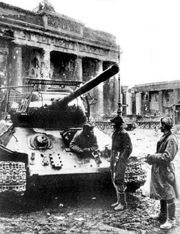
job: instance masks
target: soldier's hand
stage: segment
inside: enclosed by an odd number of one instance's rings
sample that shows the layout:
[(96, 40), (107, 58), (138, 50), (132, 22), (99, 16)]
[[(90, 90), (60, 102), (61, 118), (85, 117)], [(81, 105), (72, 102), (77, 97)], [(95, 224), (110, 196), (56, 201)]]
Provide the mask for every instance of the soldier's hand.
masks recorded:
[(152, 154), (147, 154), (144, 161), (149, 164), (151, 165), (152, 164), (151, 155)]
[(85, 148), (84, 147), (83, 152), (88, 153), (86, 152), (90, 152), (90, 148)]

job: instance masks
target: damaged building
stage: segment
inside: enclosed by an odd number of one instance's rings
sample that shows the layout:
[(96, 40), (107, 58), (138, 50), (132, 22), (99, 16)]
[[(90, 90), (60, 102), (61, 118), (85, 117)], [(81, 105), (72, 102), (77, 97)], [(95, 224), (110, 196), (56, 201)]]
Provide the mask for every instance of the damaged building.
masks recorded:
[(179, 79), (174, 81), (166, 82), (157, 82), (144, 84), (136, 85), (130, 89), (127, 88), (129, 87), (123, 87), (123, 99), (125, 104), (127, 105), (124, 111), (125, 116), (126, 115), (133, 115), (150, 116), (157, 117), (155, 116), (169, 115), (173, 117), (174, 121), (176, 124), (180, 124), (180, 83)]
[[(1, 86), (23, 86), (25, 78), (65, 80), (72, 80), (85, 82), (97, 75), (110, 66), (118, 62), (118, 46), (116, 43), (116, 38), (112, 35), (103, 31), (93, 30), (87, 27), (81, 22), (56, 12), (52, 6), (46, 1), (39, 5), (33, 12), (0, 2), (0, 9), (0, 78)], [(104, 83), (95, 88), (90, 94), (94, 100), (91, 111), (92, 116), (101, 117), (105, 115), (109, 115), (117, 109), (118, 95), (118, 90), (117, 79), (115, 76)]]

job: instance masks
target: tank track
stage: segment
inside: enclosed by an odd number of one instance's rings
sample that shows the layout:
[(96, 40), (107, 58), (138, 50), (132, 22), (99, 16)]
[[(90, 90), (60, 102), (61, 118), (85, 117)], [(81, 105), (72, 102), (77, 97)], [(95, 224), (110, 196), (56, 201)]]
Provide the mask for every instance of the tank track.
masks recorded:
[(142, 183), (146, 181), (146, 172), (142, 167), (142, 162), (137, 159), (139, 158), (134, 157), (130, 157), (128, 164), (128, 166), (126, 170), (125, 177), (125, 182), (142, 182)]
[(20, 193), (22, 196), (26, 190), (26, 172), (25, 163), (21, 162), (7, 161), (0, 161), (0, 194), (4, 193), (5, 192), (13, 192)]
[[(0, 194), (2, 194), (6, 192), (14, 192), (19, 194), (22, 195), (25, 193), (26, 189), (26, 170), (25, 163), (21, 162), (7, 161), (0, 161)], [(127, 186), (130, 190), (134, 191), (144, 184), (146, 181), (146, 172), (143, 168), (142, 166), (142, 162), (136, 157), (130, 157), (129, 160), (125, 175), (125, 182)]]
[(147, 174), (145, 170), (144, 168), (143, 170), (143, 165), (142, 163), (137, 157), (133, 156), (129, 158), (128, 166), (127, 166), (125, 174), (125, 182), (129, 192), (133, 192), (135, 191), (143, 185), (146, 181)]

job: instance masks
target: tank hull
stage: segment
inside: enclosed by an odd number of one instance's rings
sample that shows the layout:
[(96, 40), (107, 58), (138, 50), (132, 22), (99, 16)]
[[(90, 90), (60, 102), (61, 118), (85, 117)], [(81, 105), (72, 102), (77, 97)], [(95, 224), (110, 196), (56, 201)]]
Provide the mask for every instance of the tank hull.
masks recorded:
[[(57, 187), (66, 186), (83, 182), (87, 182), (93, 180), (95, 184), (108, 186), (111, 182), (110, 169), (110, 150), (106, 150), (111, 148), (111, 138), (106, 135), (97, 128), (95, 127), (94, 132), (97, 138), (99, 149), (101, 153), (101, 164), (98, 164), (93, 157), (84, 157), (72, 152), (65, 143), (63, 137), (61, 130), (53, 130), (15, 127), (13, 130), (13, 135), (5, 147), (1, 147), (0, 162), (1, 162), (0, 169), (0, 193), (10, 192), (16, 192), (22, 194), (31, 189), (45, 188), (45, 187), (49, 189)], [(127, 169), (126, 177), (126, 183), (129, 190), (134, 191), (145, 183), (145, 172), (141, 173), (142, 171), (139, 163), (135, 159), (131, 160)], [(46, 148), (35, 148), (32, 143), (39, 134), (43, 134), (49, 139), (49, 143)], [(74, 135), (77, 130), (72, 129)]]
[[(1, 187), (0, 192), (4, 192), (10, 190), (14, 190), (21, 193), (27, 189), (33, 187), (41, 187), (44, 183), (47, 187), (56, 186), (59, 184), (65, 183), (65, 178), (72, 178), (79, 177), (83, 178), (92, 177), (93, 173), (97, 176), (99, 174), (109, 174), (109, 159), (102, 156), (101, 159), (102, 163), (100, 165), (96, 163), (95, 158), (80, 157), (76, 154), (70, 151), (70, 150), (64, 142), (62, 135), (60, 130), (54, 130), (40, 129), (28, 128), (14, 127), (13, 135), (5, 147), (1, 146), (0, 163), (1, 161), (0, 178)], [(30, 141), (39, 134), (43, 134), (50, 140), (51, 144), (46, 149), (34, 148)], [(111, 143), (111, 140), (103, 133), (96, 128), (94, 131), (98, 139), (98, 146), (102, 152), (105, 146)], [(19, 173), (19, 170), (23, 174), (23, 178), (15, 177), (13, 182), (13, 176)], [(5, 177), (5, 171), (7, 169), (7, 174)], [(22, 169), (17, 168), (22, 166)], [(19, 186), (23, 184), (24, 187)]]

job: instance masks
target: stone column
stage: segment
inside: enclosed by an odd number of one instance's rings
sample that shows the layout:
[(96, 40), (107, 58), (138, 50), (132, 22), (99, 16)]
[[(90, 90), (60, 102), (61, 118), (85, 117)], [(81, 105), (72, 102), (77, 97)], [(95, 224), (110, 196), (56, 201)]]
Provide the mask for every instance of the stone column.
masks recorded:
[(128, 115), (132, 115), (132, 96), (131, 92), (127, 91), (126, 94), (126, 105), (127, 103), (126, 111), (127, 116)]
[(13, 85), (16, 86), (21, 85), (23, 84), (22, 69), (22, 47), (18, 46), (20, 45), (16, 45), (11, 48), (10, 61), (9, 79), (9, 85)]
[(41, 69), (41, 78), (44, 79), (49, 79), (51, 78), (51, 74), (50, 59), (50, 50), (46, 49), (47, 50), (43, 50), (42, 58)]
[[(0, 86), (7, 86), (8, 84), (8, 67), (7, 63), (8, 59), (9, 50), (7, 45), (1, 45), (0, 48), (0, 60), (2, 63), (0, 69)], [(4, 90), (0, 90), (0, 93), (6, 91)]]
[(138, 92), (136, 94), (136, 114), (142, 115), (140, 114), (142, 114), (141, 111), (141, 94), (142, 93)]
[(179, 101), (178, 98), (179, 94), (179, 90), (178, 89), (174, 89), (173, 92), (173, 96), (174, 98), (173, 102), (174, 106), (173, 104), (172, 114), (173, 120), (176, 125), (179, 121), (178, 117), (179, 115), (178, 116), (178, 112), (174, 111), (176, 110), (176, 106), (175, 106), (178, 102)]
[[(103, 83), (100, 83), (96, 88), (95, 86), (94, 93), (94, 94), (97, 99), (97, 101), (94, 107), (94, 111), (93, 111), (96, 118), (97, 118), (101, 117), (104, 113), (103, 104)], [(97, 61), (96, 66), (95, 76), (100, 75), (98, 74), (102, 73), (103, 69), (103, 65), (102, 61)]]
[(159, 98), (158, 102), (159, 104), (159, 108), (160, 114), (163, 114), (163, 94), (162, 90), (160, 91), (159, 92)]
[(75, 68), (76, 80), (78, 81), (82, 81), (83, 80), (82, 76), (83, 78), (82, 64), (82, 57), (79, 57), (79, 55), (76, 59), (75, 64)]
[(149, 92), (146, 92), (146, 96), (145, 105), (146, 110), (145, 108), (146, 113), (150, 113), (150, 104), (149, 99), (150, 95)]
[(142, 113), (143, 115), (147, 115), (149, 111), (149, 94), (150, 93), (146, 92), (142, 95)]
[(173, 98), (174, 96), (173, 104), (177, 104), (178, 102), (178, 89), (174, 89), (173, 92)]
[[(114, 101), (113, 109), (110, 111), (116, 112), (118, 109), (119, 95), (119, 74), (116, 74), (114, 77), (114, 90), (112, 90), (114, 93), (114, 99), (113, 103)], [(121, 105), (122, 103), (122, 90), (120, 90), (120, 95)]]
[(43, 23), (45, 29), (49, 28), (48, 27), (48, 19), (47, 15), (43, 14), (45, 15), (42, 15)]

